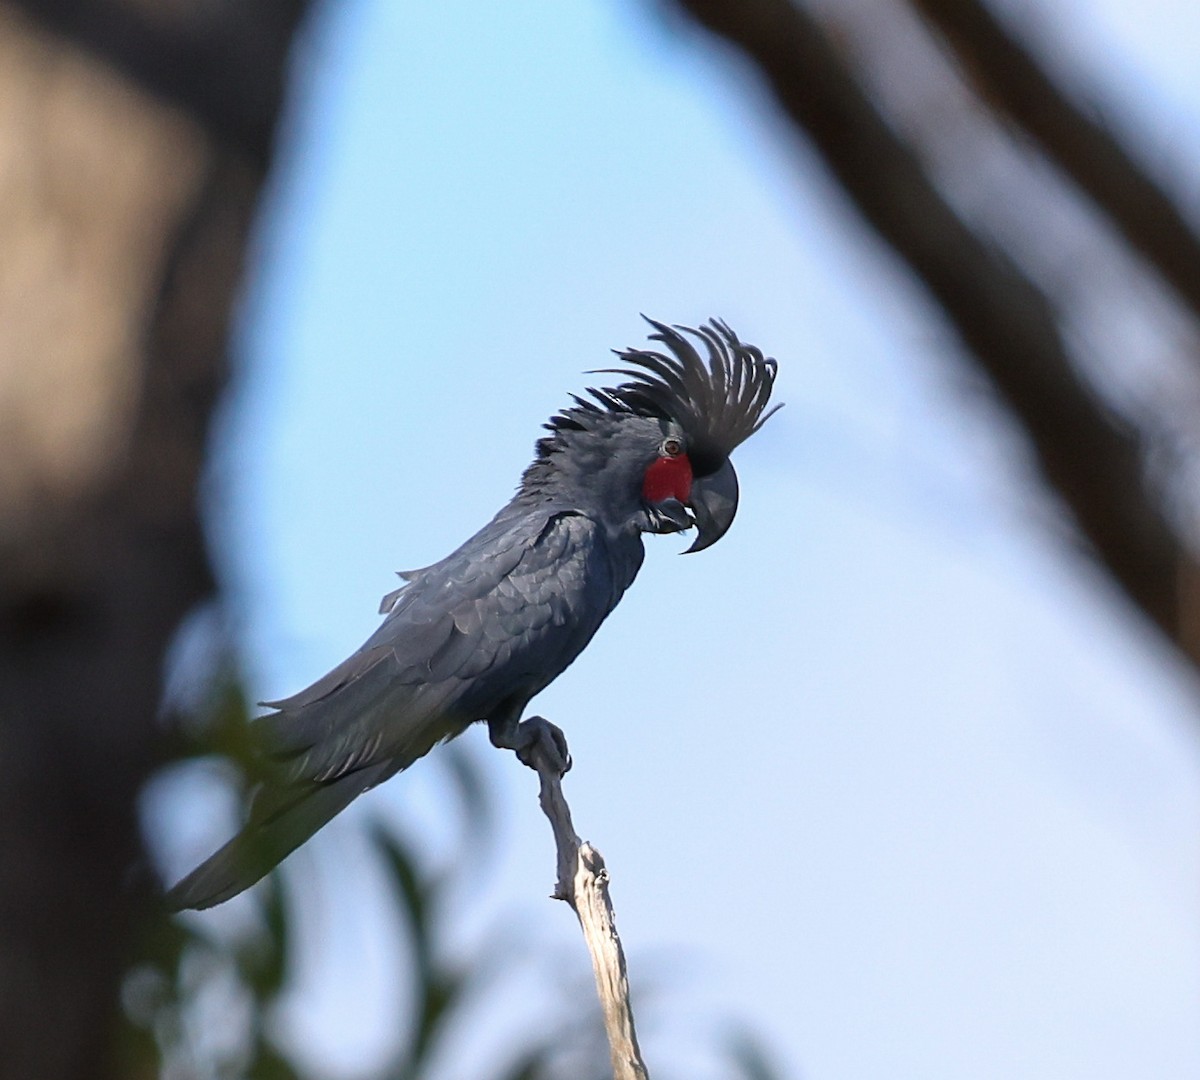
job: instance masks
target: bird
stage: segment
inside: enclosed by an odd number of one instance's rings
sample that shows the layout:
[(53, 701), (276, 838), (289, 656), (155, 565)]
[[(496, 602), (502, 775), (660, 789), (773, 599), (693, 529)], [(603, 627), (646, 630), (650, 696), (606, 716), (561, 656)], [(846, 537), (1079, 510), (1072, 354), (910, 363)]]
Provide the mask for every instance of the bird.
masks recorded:
[(550, 419), (513, 497), (487, 524), (447, 557), (421, 569), (399, 573), (404, 583), (381, 601), (382, 623), (356, 652), (306, 689), (285, 699), (260, 703), (270, 711), (249, 721), (259, 757), (259, 783), (243, 830), (164, 894), (168, 910), (207, 909), (248, 889), (364, 792), (392, 777), (476, 722), (486, 722), (491, 742), (535, 769), (541, 761), (561, 776), (572, 764), (562, 729), (539, 716), (522, 717), (530, 701), (577, 658), (634, 580), (644, 560), (643, 535), (697, 531), (687, 554), (705, 550), (727, 533), (738, 507), (739, 486), (729, 455), (781, 406), (768, 408), (778, 365), (716, 318), (693, 329), (644, 317), (653, 331), (647, 339), (663, 347), (613, 350), (624, 366), (590, 372), (624, 379), (615, 386), (588, 389)]

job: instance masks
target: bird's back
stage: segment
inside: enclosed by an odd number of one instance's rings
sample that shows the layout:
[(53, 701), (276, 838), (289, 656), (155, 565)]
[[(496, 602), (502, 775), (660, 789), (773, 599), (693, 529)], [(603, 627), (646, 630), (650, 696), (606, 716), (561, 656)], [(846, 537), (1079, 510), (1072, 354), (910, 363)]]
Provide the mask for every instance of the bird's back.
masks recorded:
[(576, 658), (632, 581), (641, 562), (642, 546), (636, 535), (616, 542), (591, 517), (552, 507), (537, 513), (515, 514), (507, 509), (445, 560), (408, 575), (408, 583), (394, 595), (385, 621), (358, 651), (312, 686), (289, 698), (269, 703), (276, 711), (256, 721), (269, 754), (287, 762), (288, 779), (327, 781), (377, 762), (394, 761), (396, 772), (475, 721), (487, 719), (500, 707), (520, 709)]

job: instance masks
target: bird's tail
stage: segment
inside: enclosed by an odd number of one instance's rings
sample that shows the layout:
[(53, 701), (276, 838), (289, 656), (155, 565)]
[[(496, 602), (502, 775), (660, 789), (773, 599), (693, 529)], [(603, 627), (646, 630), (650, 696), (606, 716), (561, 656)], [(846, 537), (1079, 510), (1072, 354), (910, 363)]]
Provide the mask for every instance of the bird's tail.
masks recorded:
[(387, 778), (396, 769), (391, 762), (379, 762), (325, 783), (307, 783), (284, 787), (265, 787), (256, 795), (248, 824), (240, 833), (167, 892), (164, 901), (170, 910), (205, 909), (229, 899), (253, 885), (365, 791)]

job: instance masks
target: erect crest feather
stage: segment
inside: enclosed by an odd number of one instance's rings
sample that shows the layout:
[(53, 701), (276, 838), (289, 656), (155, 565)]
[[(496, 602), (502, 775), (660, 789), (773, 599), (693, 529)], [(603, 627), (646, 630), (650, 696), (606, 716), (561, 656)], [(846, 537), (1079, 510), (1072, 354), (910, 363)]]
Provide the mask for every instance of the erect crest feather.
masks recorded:
[[(669, 325), (646, 318), (655, 331), (650, 338), (667, 346), (667, 353), (636, 349), (614, 350), (616, 355), (632, 367), (600, 370), (593, 374), (617, 374), (629, 380), (614, 387), (588, 388), (587, 396), (571, 395), (573, 405), (557, 413), (545, 426), (551, 433), (537, 442), (538, 456), (526, 471), (522, 485), (536, 484), (557, 452), (564, 448), (563, 435), (601, 426), (624, 414), (674, 420), (687, 435), (689, 459), (697, 477), (717, 471), (735, 448), (762, 426), (778, 407), (767, 409), (776, 374), (776, 361), (765, 357), (759, 349), (741, 342), (725, 322), (715, 319), (697, 329)], [(704, 348), (705, 359), (690, 338)]]
[[(759, 348), (741, 342), (725, 322), (716, 318), (696, 329), (669, 325), (646, 318), (656, 332), (649, 339), (665, 344), (670, 354), (636, 349), (616, 350), (616, 355), (632, 368), (605, 369), (597, 373), (622, 375), (629, 380), (615, 387), (588, 391), (604, 408), (675, 420), (684, 429), (689, 441), (689, 456), (699, 476), (716, 470), (739, 444), (759, 430), (780, 405), (767, 409), (776, 375), (777, 361), (765, 357)], [(703, 359), (692, 339), (701, 345), (707, 355)]]

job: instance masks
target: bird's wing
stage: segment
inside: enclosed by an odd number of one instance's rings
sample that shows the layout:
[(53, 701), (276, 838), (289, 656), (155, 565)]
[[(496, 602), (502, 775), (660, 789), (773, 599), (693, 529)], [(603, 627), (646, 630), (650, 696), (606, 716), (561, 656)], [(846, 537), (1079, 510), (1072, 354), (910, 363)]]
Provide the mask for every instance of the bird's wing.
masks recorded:
[(524, 702), (561, 672), (579, 653), (616, 602), (627, 581), (616, 587), (602, 531), (587, 516), (561, 512), (504, 523), (483, 531), (447, 559), (416, 576), (400, 594), (386, 620), (359, 651), (312, 686), (290, 698), (270, 703), (277, 711), (256, 721), (270, 754), (286, 762), (288, 778), (326, 782), (386, 759), (395, 763), (395, 772), (503, 704)]
[(448, 559), (416, 575), (393, 604), (390, 615), (362, 649), (299, 695), (273, 703), (276, 711), (255, 721), (270, 753), (281, 763), (281, 772), (267, 777), (254, 798), (248, 824), (238, 835), (168, 892), (166, 902), (173, 909), (209, 907), (249, 887), (363, 792), (391, 776), (446, 738), (499, 707), (520, 707), (577, 656), (630, 581), (640, 559), (626, 560), (616, 576), (602, 534), (593, 522), (579, 514), (549, 510), (537, 517), (497, 519)]

